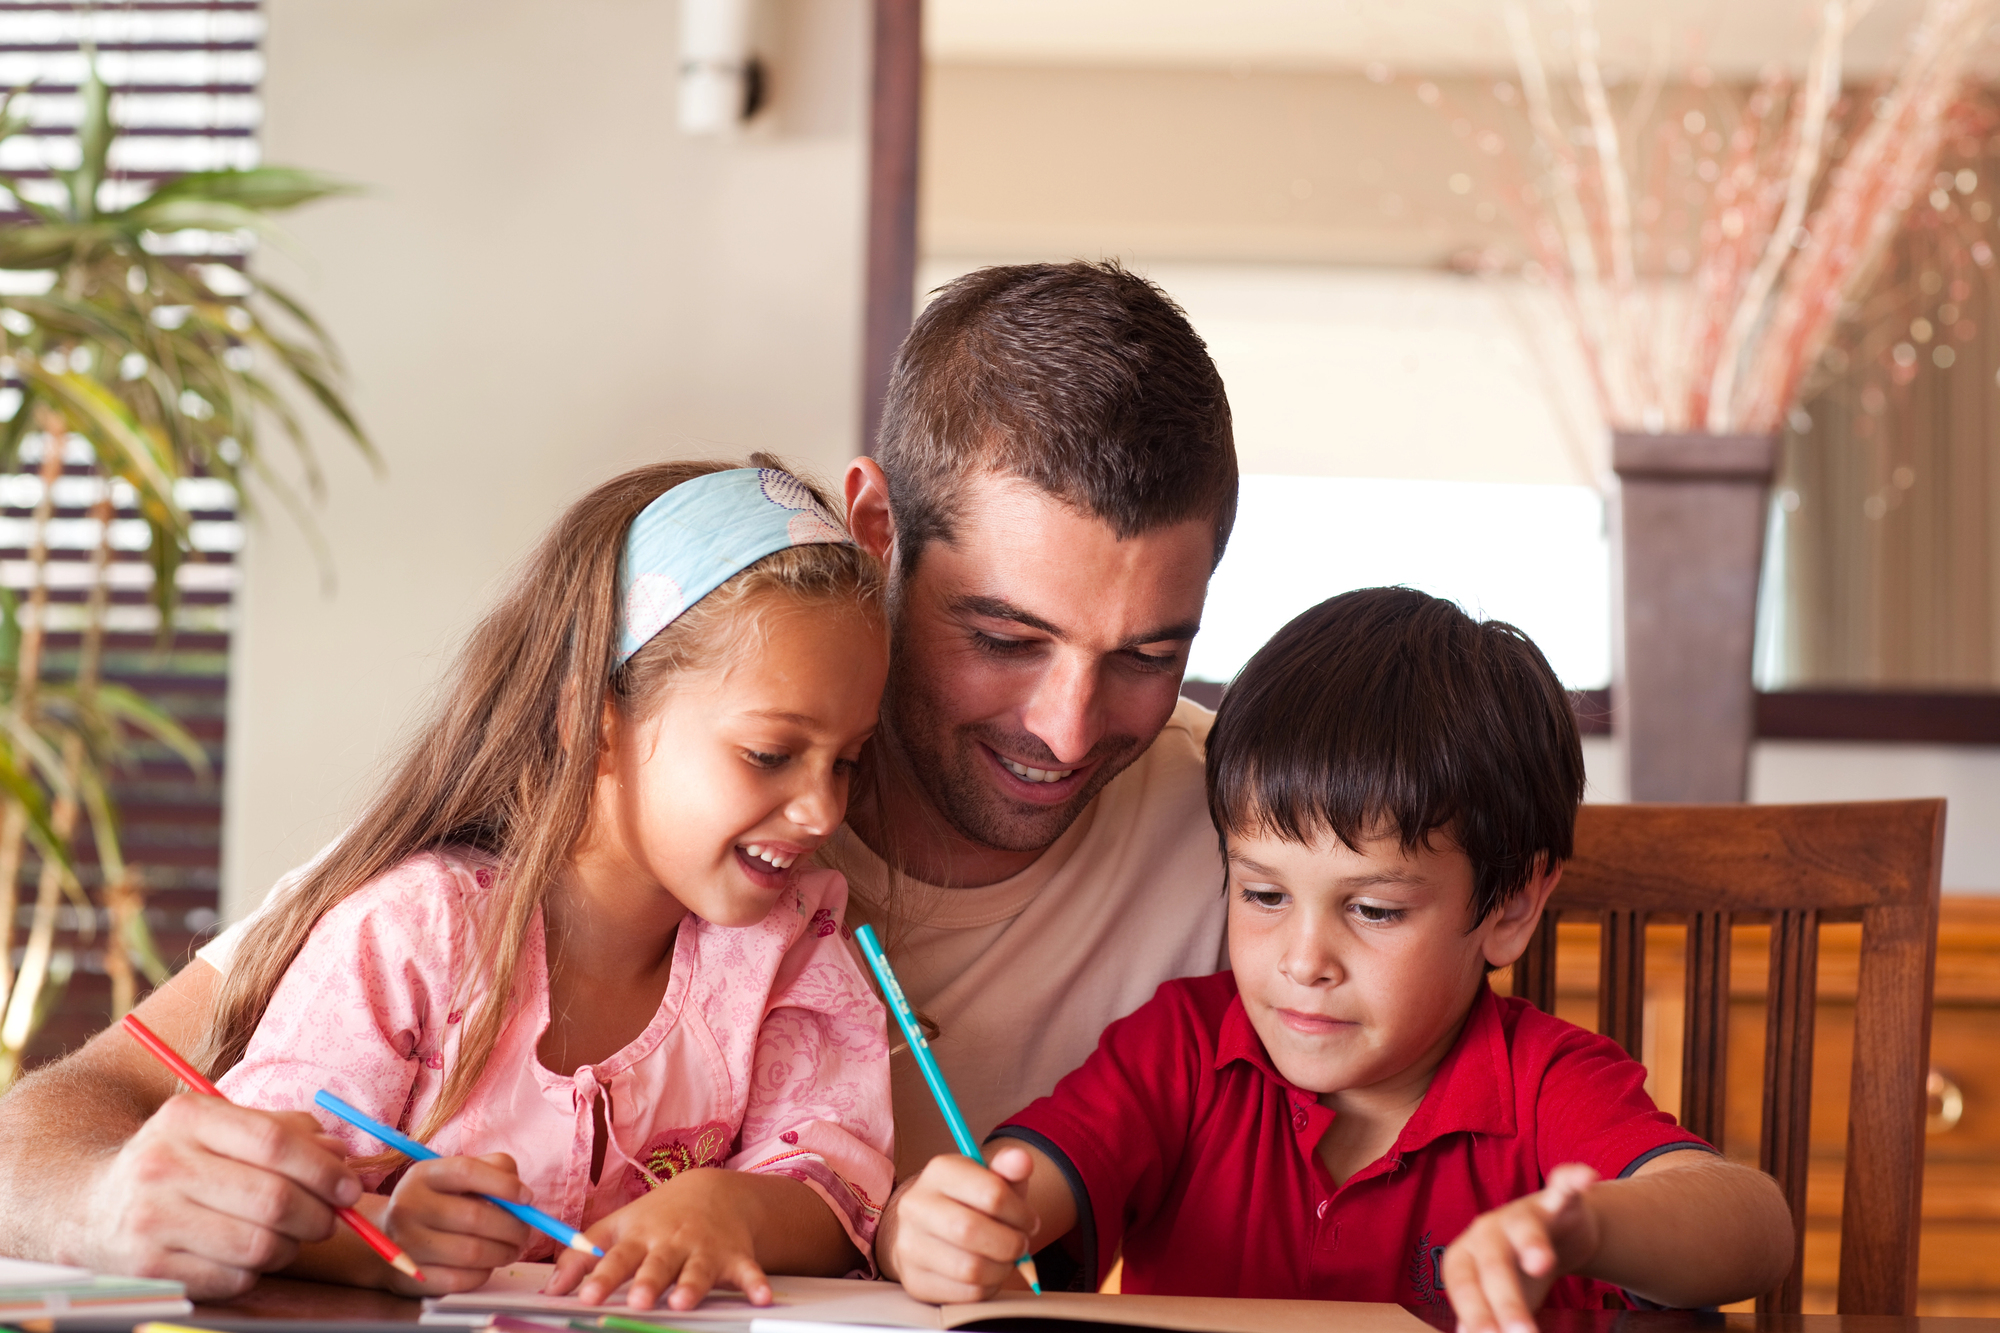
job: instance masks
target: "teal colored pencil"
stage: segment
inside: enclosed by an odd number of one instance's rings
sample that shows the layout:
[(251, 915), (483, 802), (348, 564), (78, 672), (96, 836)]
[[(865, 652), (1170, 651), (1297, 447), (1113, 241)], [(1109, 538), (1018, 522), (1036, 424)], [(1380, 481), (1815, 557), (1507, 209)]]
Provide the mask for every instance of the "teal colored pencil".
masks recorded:
[[(876, 977), (960, 1152), (975, 1161), (983, 1163), (982, 1154), (950, 1090), (872, 926), (864, 925), (856, 931), (856, 937)], [(1041, 1294), (1038, 1273), (1031, 1254), (1025, 1254), (1017, 1261), (1035, 1294)]]
[[(314, 1099), (317, 1105), (415, 1160), (433, 1160), (441, 1156), (429, 1147), (373, 1119), (328, 1091), (319, 1090)], [(569, 1247), (602, 1258), (605, 1252), (588, 1240), (581, 1231), (534, 1207), (489, 1195), (481, 1196), (530, 1226)]]

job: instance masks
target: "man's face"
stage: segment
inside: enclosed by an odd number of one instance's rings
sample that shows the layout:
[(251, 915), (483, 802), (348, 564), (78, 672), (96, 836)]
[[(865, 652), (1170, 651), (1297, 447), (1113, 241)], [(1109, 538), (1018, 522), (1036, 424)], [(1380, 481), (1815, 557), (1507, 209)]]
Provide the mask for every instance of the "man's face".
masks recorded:
[(1189, 647), (1198, 627), (1214, 553), (1215, 523), (1204, 517), (1119, 540), (1111, 527), (1016, 477), (979, 472), (962, 486), (953, 540), (931, 542), (895, 593), (894, 651), (884, 714), (925, 794), (960, 836), (982, 847), (1011, 852), (1039, 851), (1055, 841), (1103, 786), (1149, 746), (1174, 709)]

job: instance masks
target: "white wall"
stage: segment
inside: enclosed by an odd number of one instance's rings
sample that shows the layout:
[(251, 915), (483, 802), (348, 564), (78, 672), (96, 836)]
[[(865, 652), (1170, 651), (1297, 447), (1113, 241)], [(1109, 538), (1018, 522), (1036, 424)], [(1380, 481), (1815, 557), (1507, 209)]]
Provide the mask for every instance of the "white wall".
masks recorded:
[(772, 449), (831, 476), (855, 448), (869, 32), (866, 0), (775, 0), (767, 17), (775, 104), (764, 125), (733, 142), (679, 138), (672, 122), (675, 6), (670, 0), (272, 0), (264, 160), (323, 169), (365, 184), (367, 193), (298, 215), (303, 264), (266, 257), (325, 319), (349, 355), (358, 403), (388, 462), (379, 479), (322, 429), (331, 497), (319, 514), (338, 576), (337, 593), (323, 594), (313, 556), (280, 511), (269, 511), (250, 537), (232, 659), (223, 910), (233, 917), (342, 825), (418, 702), (505, 572), (567, 500), (623, 467), (668, 457)]

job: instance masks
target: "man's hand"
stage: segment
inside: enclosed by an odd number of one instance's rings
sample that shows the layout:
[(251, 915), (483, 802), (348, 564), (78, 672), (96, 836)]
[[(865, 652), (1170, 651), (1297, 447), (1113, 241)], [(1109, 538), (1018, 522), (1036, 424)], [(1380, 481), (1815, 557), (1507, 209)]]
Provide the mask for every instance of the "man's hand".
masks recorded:
[(498, 1153), (479, 1157), (448, 1157), (414, 1163), (404, 1174), (380, 1212), (379, 1225), (423, 1270), (428, 1281), (420, 1284), (396, 1272), (389, 1279), (390, 1289), (406, 1295), (433, 1295), (470, 1290), (484, 1284), (493, 1269), (516, 1260), (531, 1237), (528, 1226), (479, 1195), (489, 1195), (523, 1203), (532, 1201), (511, 1155)]
[(88, 1227), (100, 1243), (92, 1266), (183, 1281), (194, 1299), (219, 1299), (241, 1294), (264, 1272), (289, 1265), (302, 1243), (325, 1239), (336, 1227), (333, 1205), (351, 1206), (362, 1196), (360, 1181), (345, 1164), (345, 1146), (324, 1134), (309, 1114), (250, 1111), (206, 1095), (183, 1094), (167, 1100), (95, 1175), (87, 1205)]
[(1458, 1333), (1537, 1333), (1534, 1313), (1557, 1278), (1589, 1265), (1600, 1247), (1601, 1225), (1589, 1196), (1598, 1177), (1590, 1167), (1569, 1163), (1550, 1173), (1544, 1190), (1478, 1216), (1447, 1250), (1441, 1266), (1447, 1294), (1457, 1315)]
[(878, 1258), (885, 1274), (895, 1276), (915, 1299), (941, 1304), (987, 1300), (1008, 1280), (1040, 1229), (1040, 1218), (1026, 1195), (1037, 1166), (1029, 1149), (1012, 1145), (998, 1148), (988, 1166), (956, 1154), (933, 1157), (921, 1174), (895, 1197), (893, 1227), (887, 1211), (877, 1238)]

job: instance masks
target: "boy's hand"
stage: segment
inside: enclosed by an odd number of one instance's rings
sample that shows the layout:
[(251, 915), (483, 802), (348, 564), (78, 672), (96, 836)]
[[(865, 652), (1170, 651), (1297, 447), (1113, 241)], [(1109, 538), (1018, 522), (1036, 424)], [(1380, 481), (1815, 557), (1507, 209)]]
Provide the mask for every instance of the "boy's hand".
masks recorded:
[(771, 1304), (771, 1286), (756, 1257), (755, 1239), (742, 1194), (743, 1174), (713, 1167), (685, 1171), (597, 1223), (585, 1234), (606, 1252), (602, 1260), (569, 1248), (562, 1251), (546, 1291), (555, 1296), (572, 1291), (586, 1303), (600, 1304), (629, 1279), (628, 1306), (650, 1310), (664, 1293), (669, 1310), (690, 1310), (700, 1304), (714, 1286), (727, 1285), (743, 1292), (754, 1306)]
[(433, 1294), (470, 1290), (484, 1283), (494, 1268), (515, 1261), (532, 1235), (527, 1225), (478, 1195), (487, 1194), (517, 1202), (530, 1202), (530, 1192), (519, 1178), (513, 1157), (497, 1153), (479, 1157), (447, 1157), (411, 1164), (391, 1194), (378, 1224), (424, 1271), (428, 1282), (419, 1284), (397, 1272), (395, 1289), (407, 1294)]
[(1441, 1266), (1447, 1295), (1456, 1311), (1458, 1333), (1536, 1333), (1535, 1312), (1556, 1279), (1589, 1264), (1601, 1241), (1598, 1218), (1589, 1201), (1589, 1190), (1598, 1177), (1590, 1167), (1572, 1163), (1554, 1169), (1541, 1191), (1481, 1215), (1448, 1247)]
[(1038, 1218), (1022, 1193), (1035, 1168), (1028, 1152), (1016, 1146), (999, 1150), (988, 1167), (958, 1154), (935, 1156), (899, 1201), (897, 1225), (882, 1260), (885, 1270), (895, 1274), (913, 1298), (937, 1304), (970, 1302), (990, 1298), (1009, 1278), (1038, 1230)]

